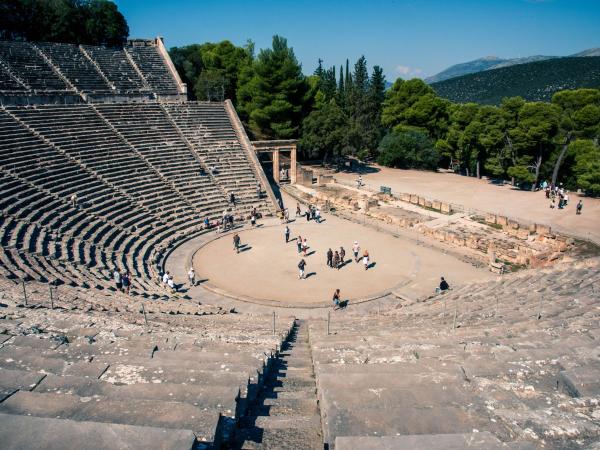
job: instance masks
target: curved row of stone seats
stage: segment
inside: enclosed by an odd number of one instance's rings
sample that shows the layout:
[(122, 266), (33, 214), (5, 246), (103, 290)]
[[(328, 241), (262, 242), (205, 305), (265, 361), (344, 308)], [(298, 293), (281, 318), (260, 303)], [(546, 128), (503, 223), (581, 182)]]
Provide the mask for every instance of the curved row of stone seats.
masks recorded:
[[(5, 443), (18, 441), (27, 448), (32, 442), (13, 434), (37, 417), (41, 426), (51, 426), (46, 420), (52, 420), (54, 441), (68, 448), (71, 437), (62, 433), (73, 429), (75, 422), (81, 423), (81, 429), (91, 423), (98, 429), (113, 432), (113, 426), (153, 427), (149, 431), (163, 430), (163, 439), (147, 448), (178, 448), (182, 437), (173, 430), (191, 430), (193, 439), (185, 445), (203, 444), (217, 448), (222, 442), (226, 442), (232, 429), (245, 412), (248, 403), (258, 391), (274, 354), (290, 332), (292, 319), (282, 320), (279, 328), (273, 333), (270, 317), (232, 314), (196, 316), (164, 316), (169, 317), (183, 317), (194, 320), (175, 327), (161, 320), (157, 315), (150, 317), (148, 325), (141, 325), (140, 315), (122, 312), (118, 315), (92, 310), (82, 311), (20, 308), (4, 293), (4, 317), (0, 322), (0, 413), (3, 419), (0, 425), (0, 435)], [(96, 436), (91, 435), (87, 444), (95, 447)], [(137, 439), (137, 432), (129, 436)]]
[[(83, 203), (75, 208), (64, 199), (53, 197), (44, 192), (14, 180), (10, 182), (11, 176), (2, 177), (3, 192), (6, 196), (0, 206), (6, 215), (14, 215), (17, 219), (3, 223), (3, 246), (10, 246), (48, 258), (64, 260), (88, 267), (97, 267), (108, 272), (113, 266), (129, 270), (136, 277), (140, 277), (140, 263), (136, 263), (136, 258), (144, 246), (148, 244), (145, 240), (151, 238), (153, 227), (151, 223), (137, 222), (135, 234), (130, 229), (111, 221), (91, 210)], [(20, 201), (15, 202), (15, 195), (11, 195), (12, 190), (21, 198), (28, 199), (23, 206)], [(20, 228), (17, 232), (11, 225), (19, 222)], [(40, 205), (36, 205), (33, 200), (36, 196)], [(145, 237), (144, 242), (139, 242), (141, 235)], [(167, 226), (162, 230), (167, 232)], [(66, 281), (59, 276), (60, 281)]]
[[(168, 245), (169, 240), (178, 238), (176, 230), (161, 222), (159, 218), (149, 210), (134, 203), (88, 169), (79, 164), (75, 160), (32, 133), (3, 111), (0, 111), (0, 128), (5, 139), (0, 144), (0, 153), (3, 157), (1, 166), (5, 170), (2, 184), (4, 197), (16, 212), (21, 205), (29, 211), (27, 218), (60, 235), (67, 234), (76, 240), (89, 242), (101, 249), (103, 268), (115, 266), (128, 269), (134, 276), (155, 279), (149, 268), (154, 244)], [(71, 207), (70, 197), (75, 192), (78, 196), (77, 208)], [(79, 232), (73, 235), (70, 224), (79, 226)], [(44, 244), (27, 244), (30, 249), (35, 246), (38, 252)], [(47, 248), (39, 252), (47, 257), (50, 252)], [(35, 198), (39, 204), (32, 209), (32, 202)], [(118, 262), (115, 250), (120, 253)], [(78, 221), (68, 220), (76, 216)], [(14, 202), (15, 197), (23, 200)], [(65, 255), (74, 252), (61, 252)], [(85, 265), (91, 261), (82, 261)], [(43, 235), (49, 237), (50, 232)]]
[(163, 179), (150, 164), (130, 148), (127, 144), (95, 111), (90, 105), (52, 105), (50, 106), (20, 107), (7, 108), (8, 112), (14, 115), (35, 133), (39, 133), (44, 139), (56, 148), (78, 161), (83, 167), (88, 168), (108, 183), (121, 190), (162, 219), (171, 219), (170, 223), (174, 228), (190, 226), (190, 219), (200, 219), (193, 209), (171, 185)]
[[(332, 316), (329, 336), (325, 322), (312, 322), (310, 338), (320, 403), (325, 441), (331, 447), (347, 448), (351, 437), (372, 436), (359, 440), (367, 448), (400, 448), (408, 442), (427, 442), (428, 448), (444, 448), (454, 440), (477, 437), (477, 432), (487, 432), (498, 440), (491, 448), (565, 448), (583, 448), (600, 438), (600, 423), (597, 416), (597, 402), (600, 395), (598, 343), (600, 339), (600, 317), (596, 284), (600, 282), (600, 263), (597, 259), (540, 271), (529, 271), (488, 283), (473, 283), (461, 289), (377, 315), (354, 315), (351, 310)], [(393, 447), (382, 447), (381, 435), (390, 443)], [(414, 437), (396, 441), (397, 435)], [(496, 310), (496, 295), (501, 301)]]
[(239, 142), (226, 111), (223, 103), (209, 102), (187, 102), (183, 103), (163, 103), (162, 105), (201, 158), (210, 169), (214, 167), (217, 171), (214, 177), (226, 192), (235, 192), (241, 204), (251, 204), (259, 201), (257, 188), (259, 182), (245, 151)]
[(3, 64), (0, 59), (0, 92), (6, 91), (7, 92), (23, 92), (27, 90), (23, 85), (18, 82), (15, 78)]
[(123, 49), (115, 49), (96, 46), (83, 45), (82, 48), (91, 58), (95, 62), (97, 66), (118, 92), (126, 94), (129, 93), (142, 93), (150, 91), (132, 65)]
[(161, 56), (155, 43), (151, 41), (135, 41), (135, 43), (129, 43), (125, 48), (148, 84), (155, 93), (167, 95), (172, 94), (178, 95), (179, 91), (176, 82), (168, 69), (162, 56)]
[(68, 79), (79, 91), (87, 93), (112, 93), (113, 89), (108, 84), (93, 64), (82, 52), (79, 45), (58, 43), (35, 43), (34, 45), (43, 52), (64, 77)]
[(194, 156), (179, 134), (177, 129), (172, 125), (158, 104), (154, 103), (137, 104), (117, 104), (97, 105), (96, 108), (103, 117), (110, 122), (121, 135), (160, 173), (166, 178), (171, 181), (181, 194), (204, 215), (215, 219), (227, 206), (225, 198), (209, 176), (201, 176), (202, 165)]
[(24, 42), (12, 41), (0, 41), (0, 60), (2, 65), (9, 69), (11, 73), (24, 83), (28, 89), (38, 92), (63, 92), (72, 91), (58, 75), (32, 44)]

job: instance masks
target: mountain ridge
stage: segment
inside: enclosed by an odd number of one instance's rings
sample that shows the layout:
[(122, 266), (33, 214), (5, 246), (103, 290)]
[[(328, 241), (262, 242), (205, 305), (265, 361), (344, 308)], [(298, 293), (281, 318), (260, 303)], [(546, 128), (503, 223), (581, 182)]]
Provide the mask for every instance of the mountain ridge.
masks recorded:
[(566, 57), (549, 59), (488, 70), (452, 78), (431, 84), (432, 88), (441, 96), (455, 102), (462, 103), (473, 102), (483, 104), (499, 104), (504, 97), (520, 96), (529, 101), (549, 101), (554, 93), (566, 89), (593, 88), (600, 88), (600, 56), (590, 56), (586, 57)]
[[(488, 56), (469, 61), (462, 63), (455, 64), (432, 76), (423, 80), (429, 84), (444, 81), (449, 79), (466, 75), (510, 66), (551, 59), (564, 58), (560, 56), (538, 55), (515, 58), (503, 58), (495, 56)], [(600, 56), (600, 47), (593, 47), (565, 57), (581, 57)]]

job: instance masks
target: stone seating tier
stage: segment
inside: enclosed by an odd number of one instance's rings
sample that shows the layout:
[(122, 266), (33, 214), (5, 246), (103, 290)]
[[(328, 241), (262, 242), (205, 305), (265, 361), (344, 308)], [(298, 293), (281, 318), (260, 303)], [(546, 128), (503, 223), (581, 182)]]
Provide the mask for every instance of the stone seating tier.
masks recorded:
[(87, 93), (112, 93), (113, 89), (108, 84), (97, 69), (81, 50), (79, 46), (71, 44), (45, 43), (38, 43), (34, 45), (44, 53), (58, 70), (68, 79), (81, 91)]
[(177, 95), (179, 92), (176, 83), (168, 69), (162, 57), (159, 53), (156, 45), (148, 43), (148, 45), (128, 45), (125, 49), (129, 54), (139, 69), (146, 81), (155, 93), (168, 95), (170, 94)]
[(32, 44), (24, 42), (10, 41), (0, 41), (0, 66), (7, 68), (25, 84), (29, 90), (34, 91), (66, 92), (72, 91), (58, 75)]
[[(174, 316), (168, 313), (148, 312), (148, 326), (138, 324), (140, 311), (130, 312), (123, 306), (118, 316), (99, 310), (50, 310), (40, 305), (23, 315), (14, 300), (19, 292), (1, 282), (7, 305), (0, 325), (0, 412), (2, 416), (0, 435), (7, 448), (39, 448), (75, 448), (80, 442), (68, 433), (87, 432), (85, 446), (93, 445), (97, 448), (114, 448), (98, 432), (123, 437), (121, 443), (132, 442), (134, 447), (145, 441), (141, 429), (159, 440), (146, 443), (146, 448), (190, 448), (200, 445), (216, 445), (227, 440), (235, 425), (244, 415), (270, 368), (273, 354), (290, 332), (292, 319), (282, 319), (274, 335), (269, 316), (259, 316), (213, 313), (208, 305), (200, 308), (212, 315)], [(62, 288), (60, 305), (91, 304), (86, 300), (66, 297), (73, 288)], [(53, 429), (49, 436), (20, 432), (27, 426), (39, 427), (43, 430)], [(174, 317), (184, 317), (188, 320), (174, 325), (170, 320)], [(118, 296), (110, 295), (110, 302), (118, 301)]]

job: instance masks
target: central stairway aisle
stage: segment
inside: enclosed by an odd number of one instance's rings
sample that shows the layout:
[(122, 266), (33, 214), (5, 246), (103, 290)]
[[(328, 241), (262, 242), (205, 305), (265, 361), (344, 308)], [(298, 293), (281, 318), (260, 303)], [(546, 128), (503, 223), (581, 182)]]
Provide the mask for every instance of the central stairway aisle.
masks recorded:
[(274, 368), (266, 380), (260, 393), (249, 409), (249, 414), (241, 419), (234, 448), (241, 449), (323, 449), (320, 416), (317, 402), (316, 387), (308, 335), (308, 326), (302, 321), (297, 320), (289, 338), (283, 346), (278, 358), (274, 363)]

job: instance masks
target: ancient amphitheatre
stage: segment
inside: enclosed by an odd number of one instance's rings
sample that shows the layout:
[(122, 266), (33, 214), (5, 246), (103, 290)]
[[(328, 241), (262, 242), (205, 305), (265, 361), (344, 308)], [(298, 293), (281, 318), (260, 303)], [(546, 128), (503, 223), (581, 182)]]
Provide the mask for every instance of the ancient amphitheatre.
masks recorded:
[[(600, 437), (600, 354), (598, 235), (599, 201), (586, 198), (583, 216), (574, 216), (575, 197), (564, 211), (549, 211), (542, 193), (523, 192), (449, 174), (430, 174), (365, 167), (364, 186), (356, 187), (357, 172), (345, 173), (308, 165), (296, 166), (295, 142), (251, 142), (231, 102), (192, 102), (162, 43), (162, 39), (132, 40), (120, 51), (103, 47), (0, 41), (0, 149), (2, 156), (0, 375), (0, 442), (3, 448), (307, 448), (351, 449), (474, 448), (480, 449), (595, 448)], [(339, 270), (326, 267), (325, 250), (345, 246), (348, 260), (355, 240), (373, 256), (369, 271), (351, 260)], [(285, 245), (278, 204), (279, 198), (290, 213), (291, 236), (308, 238), (307, 280), (297, 279), (298, 254), (293, 241)], [(297, 204), (318, 206), (325, 221), (319, 224), (293, 215)], [(203, 221), (217, 222), (225, 211), (234, 216), (234, 230), (205, 229)], [(114, 270), (132, 273), (129, 296), (115, 289)], [(349, 306), (332, 311), (331, 294), (338, 287)], [(289, 156), (290, 184), (278, 179), (284, 154)], [(168, 289), (160, 279), (167, 270), (173, 276), (178, 292)], [(442, 275), (453, 288), (444, 294), (433, 293)], [(231, 246), (236, 232), (245, 246), (238, 255)], [(248, 218), (255, 207), (262, 216), (255, 228)], [(190, 288), (186, 272), (195, 267), (197, 284)], [(270, 162), (260, 164), (259, 153), (269, 153)]]

